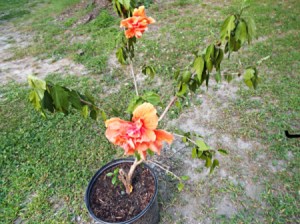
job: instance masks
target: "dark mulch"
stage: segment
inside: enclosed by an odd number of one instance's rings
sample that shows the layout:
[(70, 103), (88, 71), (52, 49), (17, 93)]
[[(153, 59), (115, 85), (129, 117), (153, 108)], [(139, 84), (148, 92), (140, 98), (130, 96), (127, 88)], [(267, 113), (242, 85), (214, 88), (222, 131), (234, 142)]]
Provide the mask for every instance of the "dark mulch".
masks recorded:
[(111, 180), (112, 177), (108, 177), (105, 175), (109, 172), (113, 172), (117, 167), (124, 169), (127, 173), (130, 167), (130, 164), (120, 164), (104, 172), (97, 180), (92, 190), (90, 200), (92, 212), (99, 218), (104, 221), (111, 222), (120, 222), (128, 220), (134, 217), (139, 214), (142, 210), (146, 208), (154, 194), (155, 188), (155, 184), (154, 179), (150, 171), (142, 165), (138, 166), (134, 174), (132, 183), (133, 185), (133, 191), (130, 195), (126, 195), (124, 186), (121, 183), (116, 187), (112, 185)]

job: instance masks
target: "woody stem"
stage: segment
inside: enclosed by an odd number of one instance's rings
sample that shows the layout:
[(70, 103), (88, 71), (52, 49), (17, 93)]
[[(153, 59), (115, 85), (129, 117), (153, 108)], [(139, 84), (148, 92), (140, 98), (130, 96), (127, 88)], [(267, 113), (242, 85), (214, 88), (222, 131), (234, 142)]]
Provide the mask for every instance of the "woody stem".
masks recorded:
[(197, 143), (191, 139), (183, 135), (178, 134), (174, 133), (172, 134), (174, 135), (181, 138), (185, 138), (189, 141), (195, 145), (197, 145)]
[(174, 96), (165, 109), (161, 116), (159, 117), (158, 121), (161, 121), (164, 117), (172, 105), (174, 104), (178, 97), (176, 96)]
[(132, 183), (132, 177), (135, 170), (137, 166), (143, 162), (145, 160), (139, 160), (135, 159), (134, 163), (132, 164), (128, 173), (127, 175), (123, 169), (120, 169), (119, 172), (119, 178), (124, 185), (126, 190), (126, 193), (129, 195), (132, 191), (133, 190)]
[(134, 162), (130, 168), (129, 172), (128, 173), (128, 180), (131, 185), (132, 182), (132, 176), (137, 166), (143, 162), (143, 159), (138, 160), (137, 157)]
[(172, 172), (168, 169), (164, 167), (160, 164), (157, 162), (151, 160), (147, 160), (147, 162), (151, 163), (157, 166), (161, 169), (164, 170), (168, 175), (168, 173), (172, 175), (177, 179), (180, 181), (181, 181), (181, 178), (174, 173)]
[(137, 97), (138, 96), (139, 96), (137, 85), (136, 78), (134, 72), (133, 65), (131, 60), (129, 60), (129, 65), (131, 74), (133, 78), (135, 89)]

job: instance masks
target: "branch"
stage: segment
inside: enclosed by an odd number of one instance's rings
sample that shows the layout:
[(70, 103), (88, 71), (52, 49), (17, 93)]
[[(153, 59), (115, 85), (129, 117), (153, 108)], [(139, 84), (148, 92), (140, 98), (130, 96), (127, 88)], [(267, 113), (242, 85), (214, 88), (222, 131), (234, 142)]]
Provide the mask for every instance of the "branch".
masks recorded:
[(174, 135), (181, 138), (185, 138), (192, 143), (196, 145), (197, 145), (197, 143), (191, 139), (183, 135), (178, 134), (174, 133), (171, 133)]
[(129, 60), (130, 71), (133, 78), (135, 89), (137, 97), (138, 96), (139, 96), (137, 85), (136, 79), (133, 68), (132, 62), (133, 61)]
[(178, 97), (176, 96), (173, 97), (173, 98), (165, 109), (161, 116), (159, 117), (158, 121), (161, 121), (164, 117), (172, 105), (174, 104)]
[(124, 184), (126, 191), (126, 192), (129, 196), (133, 189), (132, 182), (132, 176), (137, 166), (143, 162), (144, 161), (143, 159), (139, 160), (136, 158), (134, 162), (131, 166), (129, 171), (128, 174), (122, 169), (119, 170), (119, 176), (118, 176), (122, 183)]
[(170, 173), (172, 175), (177, 179), (180, 181), (181, 181), (181, 178), (172, 172), (168, 169), (167, 169), (158, 163), (150, 160), (147, 160), (147, 162), (151, 163), (157, 166), (161, 169), (165, 171), (166, 173)]
[(95, 105), (89, 102), (84, 100), (81, 98), (80, 97), (80, 102), (84, 103), (90, 106), (93, 106), (99, 110), (103, 110), (102, 109)]
[(130, 168), (128, 175), (128, 179), (129, 179), (131, 185), (132, 177), (132, 176), (137, 166), (143, 162), (145, 160), (141, 159), (139, 160), (136, 158), (134, 162)]

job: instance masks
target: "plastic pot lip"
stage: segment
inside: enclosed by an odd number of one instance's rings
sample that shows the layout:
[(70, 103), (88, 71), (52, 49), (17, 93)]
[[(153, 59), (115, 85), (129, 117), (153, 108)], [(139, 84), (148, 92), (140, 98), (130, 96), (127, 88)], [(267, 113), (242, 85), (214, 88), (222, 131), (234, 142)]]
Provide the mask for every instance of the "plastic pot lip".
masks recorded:
[(100, 175), (106, 170), (119, 164), (126, 163), (130, 163), (134, 162), (134, 159), (130, 158), (124, 158), (120, 159), (114, 160), (101, 167), (92, 178), (89, 183), (86, 191), (84, 200), (89, 213), (92, 217), (95, 220), (104, 224), (128, 224), (134, 221), (136, 221), (144, 215), (150, 208), (156, 199), (157, 197), (158, 191), (158, 187), (157, 178), (155, 173), (151, 167), (145, 163), (143, 163), (144, 166), (148, 169), (149, 169), (154, 179), (155, 185), (155, 189), (154, 194), (146, 208), (141, 212), (137, 215), (131, 219), (123, 222), (107, 222), (96, 217), (92, 211), (89, 200), (91, 191), (94, 184)]

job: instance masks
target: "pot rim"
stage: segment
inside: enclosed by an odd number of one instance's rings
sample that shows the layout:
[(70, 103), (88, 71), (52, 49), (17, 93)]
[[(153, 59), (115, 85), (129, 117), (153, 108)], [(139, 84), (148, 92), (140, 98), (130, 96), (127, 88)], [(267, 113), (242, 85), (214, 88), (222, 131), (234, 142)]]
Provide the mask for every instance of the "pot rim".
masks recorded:
[(85, 195), (84, 200), (88, 211), (90, 215), (94, 220), (102, 222), (104, 224), (128, 224), (139, 219), (140, 218), (149, 210), (157, 197), (158, 191), (158, 183), (157, 178), (155, 173), (151, 167), (145, 163), (142, 164), (151, 172), (151, 173), (154, 179), (155, 189), (154, 194), (151, 199), (146, 208), (142, 210), (139, 214), (128, 220), (121, 222), (107, 222), (95, 216), (90, 206), (90, 202), (89, 200), (91, 191), (96, 181), (101, 174), (106, 170), (119, 164), (124, 163), (130, 163), (134, 162), (134, 158), (120, 158), (122, 159), (117, 159), (110, 162), (103, 166), (97, 171), (89, 182)]

